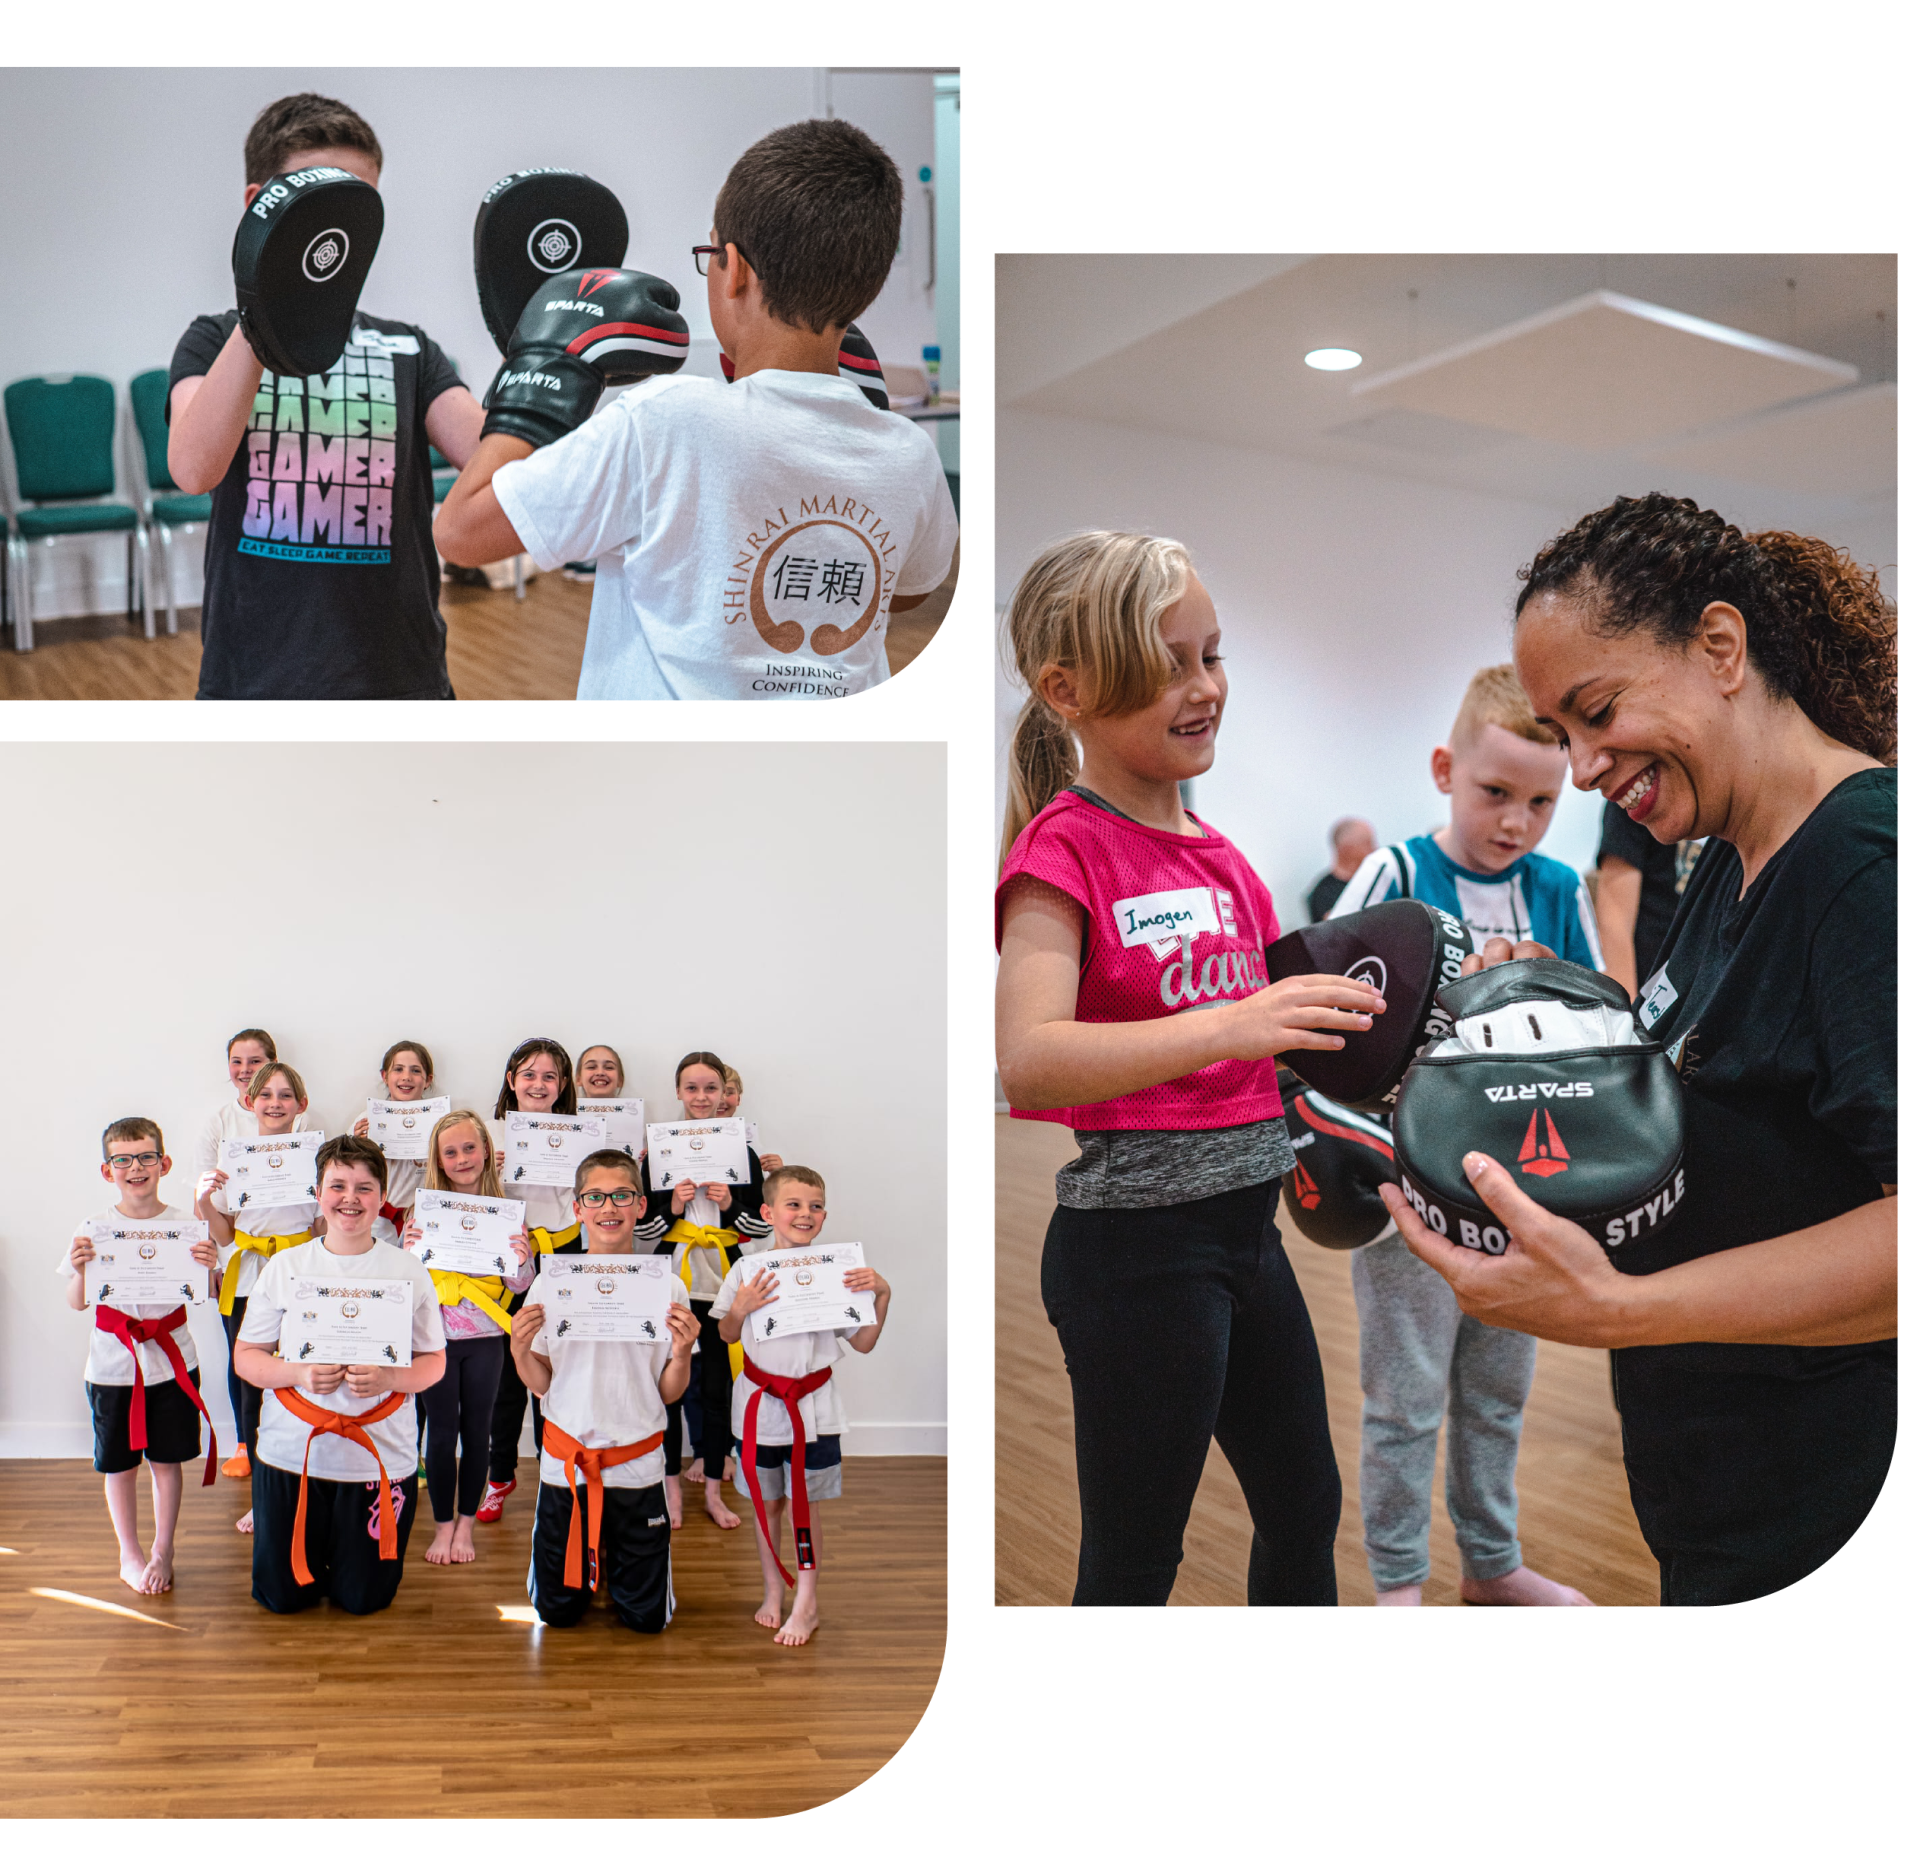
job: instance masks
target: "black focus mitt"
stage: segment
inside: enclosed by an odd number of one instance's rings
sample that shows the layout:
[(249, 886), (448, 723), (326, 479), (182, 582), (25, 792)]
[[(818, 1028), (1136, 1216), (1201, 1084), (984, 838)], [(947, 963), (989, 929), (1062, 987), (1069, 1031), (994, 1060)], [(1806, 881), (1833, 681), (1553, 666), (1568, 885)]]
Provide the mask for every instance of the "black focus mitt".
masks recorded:
[(1286, 1063), (1308, 1087), (1341, 1104), (1377, 1112), (1391, 1108), (1402, 1079), (1420, 1048), (1449, 1032), (1452, 1019), (1436, 1006), (1436, 991), (1459, 976), (1461, 964), (1473, 950), (1470, 935), (1458, 919), (1421, 901), (1399, 899), (1309, 925), (1267, 947), (1269, 981), (1305, 974), (1342, 975), (1373, 984), (1388, 1002), (1366, 1033), (1346, 1033), (1339, 1050), (1295, 1050), (1286, 1054)]
[(1442, 989), (1439, 1004), (1454, 1018), (1451, 1032), (1415, 1060), (1400, 1091), (1392, 1125), (1403, 1190), (1421, 1220), (1455, 1244), (1498, 1255), (1509, 1240), (1464, 1178), (1462, 1158), (1476, 1149), (1506, 1166), (1530, 1196), (1552, 1212), (1576, 1222), (1611, 1251), (1658, 1231), (1673, 1217), (1684, 1193), (1684, 1111), (1681, 1081), (1659, 1045), (1643, 1035), (1624, 990), (1609, 977), (1556, 958), (1510, 960)]
[(629, 234), (626, 216), (619, 200), (606, 186), (575, 170), (536, 168), (510, 174), (490, 187), (477, 211), (474, 232), (474, 270), (482, 315), (500, 353), (508, 353), (518, 321), (537, 290), (563, 274), (589, 269), (619, 269), (624, 263)]
[(315, 167), (277, 176), (265, 184), (245, 211), (235, 236), (232, 258), (240, 327), (264, 368), (285, 377), (328, 373), (340, 359), (351, 335), (358, 299), (382, 236), (384, 213), (379, 191), (341, 168)]

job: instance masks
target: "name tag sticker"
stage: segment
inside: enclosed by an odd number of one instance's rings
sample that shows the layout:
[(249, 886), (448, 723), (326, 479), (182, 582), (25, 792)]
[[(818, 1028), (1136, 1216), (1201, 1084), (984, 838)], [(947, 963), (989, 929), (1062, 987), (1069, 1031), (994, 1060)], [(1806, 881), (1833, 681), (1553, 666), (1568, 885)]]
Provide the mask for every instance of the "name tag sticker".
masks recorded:
[(1662, 965), (1644, 984), (1641, 993), (1639, 1016), (1642, 1025), (1650, 1031), (1677, 998), (1677, 989), (1668, 977), (1666, 965)]
[(1206, 886), (1148, 894), (1115, 902), (1111, 907), (1123, 948), (1148, 946), (1156, 958), (1162, 958), (1182, 943), (1205, 933), (1219, 933), (1221, 928), (1214, 888)]

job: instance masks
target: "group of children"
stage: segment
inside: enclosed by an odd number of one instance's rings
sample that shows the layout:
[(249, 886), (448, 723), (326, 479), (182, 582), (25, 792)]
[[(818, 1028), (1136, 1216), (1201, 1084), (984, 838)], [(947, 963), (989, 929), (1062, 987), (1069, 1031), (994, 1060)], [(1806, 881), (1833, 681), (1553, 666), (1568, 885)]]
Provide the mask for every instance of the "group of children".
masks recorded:
[[(874, 1295), (873, 1323), (752, 1343), (743, 1320), (777, 1296), (774, 1275), (751, 1264), (755, 1252), (816, 1244), (826, 1217), (824, 1178), (750, 1147), (748, 1182), (652, 1186), (646, 1154), (602, 1147), (579, 1164), (572, 1190), (502, 1182), (500, 1152), (509, 1111), (575, 1116), (578, 1103), (624, 1096), (624, 1064), (610, 1045), (588, 1047), (576, 1066), (557, 1041), (531, 1038), (508, 1056), (492, 1118), (454, 1108), (434, 1123), (425, 1160), (389, 1159), (359, 1124), (319, 1146), (314, 1200), (242, 1211), (221, 1166), (222, 1143), (306, 1129), (308, 1090), (265, 1030), (247, 1028), (228, 1042), (232, 1094), (207, 1121), (195, 1146), (192, 1214), (209, 1232), (192, 1250), (222, 1311), (238, 1445), (222, 1471), (250, 1479), (254, 1598), (275, 1612), (296, 1612), (327, 1596), (353, 1614), (385, 1608), (397, 1593), (423, 1469), (435, 1530), (424, 1560), (442, 1566), (473, 1561), (475, 1523), (499, 1521), (516, 1483), (521, 1427), (531, 1397), (541, 1464), (528, 1592), (543, 1622), (574, 1624), (601, 1586), (622, 1623), (655, 1633), (671, 1618), (670, 1533), (682, 1525), (682, 1428), (692, 1433), (706, 1515), (723, 1530), (740, 1526), (721, 1489), (728, 1475), (754, 1508), (766, 1592), (754, 1618), (786, 1645), (804, 1644), (818, 1624), (811, 1501), (839, 1496), (842, 1411), (831, 1373), (842, 1347), (870, 1352), (886, 1321), (891, 1289), (870, 1267), (846, 1272), (846, 1287)], [(207, 1483), (216, 1457), (185, 1307), (99, 1300), (85, 1377), (123, 1581), (144, 1595), (169, 1589), (185, 1462), (199, 1456), (201, 1419), (209, 1424)], [(535, 1285), (539, 1254), (671, 1254), (669, 1334), (655, 1342), (580, 1340), (550, 1328)], [(403, 1368), (290, 1361), (276, 1351), (296, 1281), (403, 1281), (411, 1287), (412, 1362)], [(101, 1172), (117, 1193), (111, 1209), (85, 1220), (60, 1258), (70, 1305), (84, 1311), (94, 1222), (181, 1219), (161, 1198), (172, 1163), (154, 1120), (128, 1116), (106, 1127)], [(422, 1188), (519, 1203), (512, 1270), (489, 1278), (426, 1267), (413, 1205)], [(734, 1117), (744, 1088), (738, 1072), (702, 1050), (680, 1060), (675, 1087), (687, 1119)], [(433, 1095), (433, 1057), (420, 1041), (399, 1041), (381, 1061), (383, 1096), (401, 1104)], [(150, 1551), (138, 1541), (136, 1478), (143, 1457), (152, 1477), (156, 1527)], [(794, 1509), (798, 1575), (790, 1578), (779, 1556), (788, 1502)], [(756, 1441), (751, 1467), (735, 1451), (738, 1438)]]

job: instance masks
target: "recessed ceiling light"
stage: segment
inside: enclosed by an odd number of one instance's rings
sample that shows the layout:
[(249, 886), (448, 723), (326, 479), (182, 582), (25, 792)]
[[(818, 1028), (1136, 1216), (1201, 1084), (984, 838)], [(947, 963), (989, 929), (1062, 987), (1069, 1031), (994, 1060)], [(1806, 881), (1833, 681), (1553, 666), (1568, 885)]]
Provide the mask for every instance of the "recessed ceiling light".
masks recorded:
[(1343, 347), (1326, 347), (1309, 351), (1303, 358), (1307, 366), (1324, 371), (1345, 371), (1359, 366), (1363, 359), (1359, 352)]

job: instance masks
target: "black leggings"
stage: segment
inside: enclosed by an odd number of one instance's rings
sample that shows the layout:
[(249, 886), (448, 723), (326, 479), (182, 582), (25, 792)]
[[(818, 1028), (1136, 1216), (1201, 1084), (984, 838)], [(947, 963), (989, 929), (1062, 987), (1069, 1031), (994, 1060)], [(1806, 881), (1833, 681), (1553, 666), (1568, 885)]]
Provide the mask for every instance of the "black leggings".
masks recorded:
[(445, 1369), (440, 1380), (416, 1398), (426, 1418), (426, 1473), (429, 1501), (436, 1525), (454, 1521), (456, 1494), (456, 1445), (458, 1449), (458, 1515), (469, 1518), (478, 1513), (490, 1467), (491, 1425), (508, 1344), (504, 1332), (487, 1337), (448, 1340)]
[(1075, 1605), (1164, 1605), (1175, 1582), (1187, 1521), (1211, 1439), (1217, 1439), (1242, 1488), (1254, 1525), (1247, 1598), (1254, 1605), (1335, 1605), (1334, 1548), (1342, 1491), (1329, 1433), (1320, 1360), (1308, 1313), (1273, 1222), (1279, 1191), (1278, 1179), (1175, 1206), (1100, 1210), (1056, 1209), (1046, 1237), (1041, 1274), (1044, 1306), (1061, 1339), (1072, 1387), (1081, 1530)]
[(232, 1367), (232, 1353), (246, 1315), (248, 1301), (245, 1296), (235, 1296), (231, 1313), (222, 1316), (229, 1349), (228, 1388), (239, 1440), (251, 1456), (256, 1453), (263, 1390), (239, 1377)]

